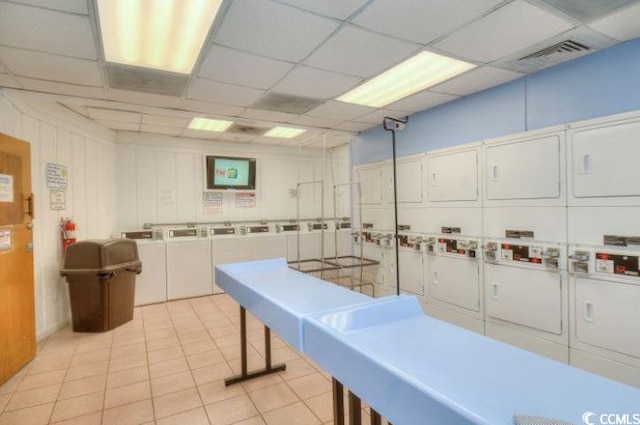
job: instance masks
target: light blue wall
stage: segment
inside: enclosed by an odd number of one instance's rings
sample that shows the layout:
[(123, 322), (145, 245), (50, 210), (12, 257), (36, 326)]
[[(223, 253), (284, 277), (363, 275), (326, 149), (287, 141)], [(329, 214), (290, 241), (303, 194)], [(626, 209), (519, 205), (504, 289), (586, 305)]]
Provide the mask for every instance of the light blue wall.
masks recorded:
[[(546, 69), (500, 86), (483, 91), (413, 115), (403, 132), (397, 133), (397, 155), (403, 156), (440, 148), (561, 124), (640, 109), (640, 38), (639, 38), (581, 58)], [(378, 126), (359, 135), (352, 142), (352, 164), (364, 164), (391, 158), (391, 134)]]

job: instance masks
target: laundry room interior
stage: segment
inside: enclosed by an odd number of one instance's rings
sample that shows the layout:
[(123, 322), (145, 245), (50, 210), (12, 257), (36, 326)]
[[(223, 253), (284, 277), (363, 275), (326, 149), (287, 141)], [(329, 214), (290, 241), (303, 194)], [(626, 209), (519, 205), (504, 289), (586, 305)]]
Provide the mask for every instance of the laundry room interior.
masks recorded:
[[(92, 424), (337, 424), (336, 373), (305, 337), (322, 328), (312, 320), (361, 325), (366, 319), (305, 319), (299, 347), (271, 325), (261, 309), (274, 298), (244, 300), (232, 288), (288, 273), (310, 276), (378, 302), (398, 298), (398, 312), (409, 297), (430, 320), (529, 354), (621, 384), (636, 396), (640, 387), (640, 202), (640, 1), (480, 0), (476, 1), (362, 0), (339, 1), (275, 0), (184, 1), (193, 9), (175, 15), (200, 19), (201, 35), (184, 23), (145, 44), (123, 1), (91, 0), (4, 0), (0, 2), (0, 282), (0, 333), (17, 337), (1, 344), (0, 367), (0, 424)], [(132, 249), (140, 265), (126, 302), (133, 303), (125, 323), (95, 332), (80, 329), (79, 310), (90, 301), (74, 295), (73, 277), (90, 266), (74, 266), (69, 258), (84, 242), (103, 262), (117, 259), (110, 249)], [(374, 424), (410, 424), (415, 422), (357, 391), (358, 379), (344, 382), (366, 405), (348, 403)], [(285, 371), (226, 388), (222, 379), (236, 372), (248, 380), (245, 362), (265, 362), (270, 373), (272, 348), (275, 361), (294, 365)], [(152, 24), (169, 19), (174, 2), (139, 0), (131, 9), (150, 18), (140, 27), (151, 33)], [(156, 61), (160, 45), (184, 53), (183, 38), (197, 40), (190, 59)], [(117, 49), (133, 41), (152, 51), (139, 59)], [(26, 294), (18, 295), (20, 268), (29, 271)], [(263, 273), (242, 275), (233, 268), (242, 263)], [(286, 272), (266, 269), (276, 259), (286, 265)], [(301, 298), (322, 297), (301, 287)], [(486, 419), (438, 423), (493, 423)], [(15, 152), (27, 152), (17, 168)], [(130, 389), (130, 399), (113, 390)], [(31, 257), (8, 257), (25, 250)]]

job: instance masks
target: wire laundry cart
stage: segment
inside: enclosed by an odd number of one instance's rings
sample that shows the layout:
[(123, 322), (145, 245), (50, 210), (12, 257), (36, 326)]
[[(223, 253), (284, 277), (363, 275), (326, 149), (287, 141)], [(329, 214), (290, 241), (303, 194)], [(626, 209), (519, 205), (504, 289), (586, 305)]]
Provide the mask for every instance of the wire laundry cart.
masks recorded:
[[(310, 259), (300, 259), (299, 238), (300, 236), (298, 232), (298, 260), (289, 261), (289, 267), (304, 273), (310, 274), (318, 278), (355, 290), (362, 292), (365, 288), (369, 288), (372, 296), (375, 296), (375, 282), (378, 270), (379, 262), (371, 259), (351, 255), (331, 257), (325, 257)], [(349, 184), (334, 185), (334, 218), (337, 217), (336, 204), (337, 206), (337, 192), (341, 186), (347, 186), (351, 190), (355, 190), (358, 197), (360, 196), (359, 184), (347, 183)], [(335, 234), (335, 252), (338, 253), (337, 225), (334, 236)], [(321, 235), (321, 243), (320, 252), (324, 254), (324, 237)], [(298, 191), (301, 184), (319, 183), (322, 188), (323, 182), (298, 183)], [(320, 220), (323, 224), (324, 219)], [(321, 229), (323, 233), (324, 226)]]
[(377, 271), (380, 262), (374, 260), (353, 256), (342, 256), (333, 258), (292, 261), (288, 263), (290, 268), (312, 275), (315, 277), (355, 290), (363, 291), (363, 288), (370, 288), (372, 296), (375, 294), (375, 279)]

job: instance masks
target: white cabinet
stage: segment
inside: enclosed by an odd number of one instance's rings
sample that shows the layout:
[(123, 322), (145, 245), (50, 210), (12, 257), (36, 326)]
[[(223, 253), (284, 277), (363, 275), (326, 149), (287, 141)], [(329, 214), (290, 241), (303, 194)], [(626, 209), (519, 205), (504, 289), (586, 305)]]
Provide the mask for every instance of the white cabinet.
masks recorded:
[(287, 241), (285, 235), (262, 235), (258, 236), (246, 237), (246, 246), (248, 249), (249, 257), (247, 261), (277, 258), (287, 258)]
[(458, 149), (442, 151), (427, 155), (427, 174), (426, 185), (427, 198), (429, 206), (466, 205), (471, 205), (480, 203), (479, 176), (480, 165), (479, 160), (480, 152), (478, 148)]
[(482, 236), (482, 224), (483, 220), (482, 209), (478, 207), (470, 207), (460, 208), (449, 207), (445, 208), (427, 208), (424, 213), (425, 215), (425, 232), (433, 234), (441, 234), (448, 232), (470, 236)]
[(400, 248), (399, 252), (400, 270), (400, 287), (402, 291), (421, 296), (424, 292), (424, 267), (423, 254), (419, 251), (415, 251), (411, 249), (404, 248)]
[(570, 183), (569, 205), (640, 205), (640, 168), (637, 161), (640, 156), (640, 118), (636, 117), (631, 119), (596, 120), (594, 124), (585, 123), (570, 126), (568, 132), (569, 154), (568, 162)]
[(480, 311), (481, 301), (480, 299), (481, 295), (480, 266), (478, 262), (479, 261), (431, 255), (427, 257), (428, 261), (427, 280), (429, 288), (429, 295), (430, 301), (444, 303), (442, 305), (457, 308), (461, 308), (468, 311), (468, 313), (476, 313)]
[[(364, 205), (373, 204), (381, 204), (383, 199), (382, 172), (383, 167), (381, 163), (377, 165), (365, 166), (355, 170), (354, 181), (359, 182), (360, 192), (360, 203)], [(357, 205), (358, 199), (358, 195), (354, 193), (355, 197), (354, 201)]]
[(640, 285), (589, 278), (577, 277), (575, 281), (574, 296), (572, 309), (575, 326), (574, 337), (576, 342), (612, 351), (636, 358), (640, 366)]
[(169, 300), (208, 295), (212, 293), (213, 268), (211, 250), (211, 241), (208, 239), (195, 239), (193, 240), (174, 240), (167, 243), (167, 297)]
[[(399, 159), (396, 163), (397, 195), (398, 204), (421, 204), (423, 200), (422, 188), (423, 180), (423, 165), (422, 158), (409, 158), (407, 159)], [(389, 182), (386, 186), (388, 193), (386, 198), (388, 202), (393, 203), (393, 176), (392, 163), (387, 164), (386, 174)]]
[(485, 305), (487, 317), (537, 330), (549, 334), (558, 335), (562, 333), (563, 300), (562, 291), (562, 275), (558, 273), (489, 264), (485, 264)]
[[(244, 238), (236, 237), (220, 237), (212, 240), (212, 260), (214, 269), (219, 265), (240, 262), (249, 261), (249, 253), (247, 249), (247, 245)], [(213, 293), (222, 293), (224, 291), (216, 285), (215, 276), (215, 271), (212, 277), (213, 287)]]
[[(404, 205), (398, 207), (398, 224), (401, 232), (425, 232), (425, 223), (426, 219), (425, 215), (426, 211), (425, 208), (411, 208)], [(389, 212), (393, 215), (393, 209)]]
[(566, 205), (565, 180), (564, 176), (565, 162), (564, 131), (530, 135), (486, 143), (484, 147), (485, 175), (485, 205), (491, 206), (506, 205)]
[(605, 236), (632, 237), (637, 238), (640, 234), (640, 207), (606, 207), (568, 207), (568, 241), (572, 244), (595, 245), (603, 245)]
[(567, 236), (567, 207), (494, 207), (483, 209), (484, 221), (484, 237), (504, 238), (519, 237), (540, 241), (565, 243)]
[(137, 240), (139, 258), (142, 263), (142, 272), (136, 277), (135, 292), (135, 304), (136, 306), (154, 303), (166, 302), (167, 298), (167, 273), (166, 250), (166, 241), (153, 241)]

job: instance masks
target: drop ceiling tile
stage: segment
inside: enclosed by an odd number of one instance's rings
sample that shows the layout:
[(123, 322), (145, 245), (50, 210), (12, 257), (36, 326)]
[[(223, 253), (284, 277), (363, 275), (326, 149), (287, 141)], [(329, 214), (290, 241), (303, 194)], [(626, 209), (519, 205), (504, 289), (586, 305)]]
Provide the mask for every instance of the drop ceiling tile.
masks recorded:
[(299, 115), (280, 112), (257, 109), (250, 108), (245, 110), (240, 116), (246, 118), (272, 121), (281, 122), (290, 122)]
[(244, 134), (240, 134), (228, 132), (218, 133), (218, 139), (223, 140), (235, 142), (250, 142), (256, 139), (258, 136), (254, 135)]
[(136, 112), (127, 111), (112, 109), (102, 108), (88, 107), (89, 117), (96, 120), (109, 121), (116, 121), (132, 123), (141, 123), (141, 114)]
[(0, 60), (0, 73), (8, 73), (7, 69), (4, 66), (1, 62), (1, 57)]
[(52, 93), (98, 99), (105, 99), (105, 94), (103, 88), (83, 86), (61, 83), (21, 77), (16, 77), (18, 81), (25, 89), (38, 92)]
[(379, 110), (355, 119), (356, 122), (360, 122), (378, 124), (382, 124), (385, 117), (390, 117), (398, 119), (403, 119), (408, 116), (412, 115), (412, 112), (405, 111), (383, 110)]
[(471, 2), (467, 0), (376, 0), (353, 20), (354, 23), (372, 30), (400, 38), (426, 44), (444, 35), (488, 11), (499, 4), (503, 0), (477, 0)]
[(204, 131), (188, 129), (185, 129), (181, 134), (182, 137), (186, 137), (198, 139), (207, 139), (220, 140), (219, 137), (222, 133), (216, 132)]
[(175, 108), (179, 105), (180, 101), (179, 97), (156, 94), (110, 88), (107, 91), (107, 98), (110, 99), (122, 102), (159, 107), (171, 108)]
[(640, 25), (638, 24), (640, 21), (640, 3), (637, 4), (614, 13), (592, 23), (588, 26), (600, 32), (617, 39), (623, 41), (629, 40), (640, 36)]
[(102, 86), (102, 77), (97, 62), (81, 59), (52, 55), (44, 53), (6, 47), (0, 47), (0, 59), (14, 75), (45, 80), (70, 83), (89, 86)]
[(12, 3), (0, 2), (0, 39), (3, 45), (61, 55), (91, 59), (97, 58), (93, 31), (88, 16), (80, 16)]
[(392, 110), (418, 112), (456, 99), (458, 96), (427, 91), (421, 92), (403, 99), (388, 106), (388, 109)]
[(322, 118), (311, 116), (305, 114), (298, 117), (291, 121), (294, 124), (298, 124), (308, 126), (324, 128), (331, 128), (336, 125), (344, 121), (340, 119), (332, 119)]
[(86, 106), (81, 105), (67, 104), (61, 104), (65, 107), (75, 112), (76, 113), (88, 118), (89, 116), (88, 110)]
[(521, 0), (517, 0), (504, 6), (483, 18), (456, 32), (434, 45), (438, 48), (462, 57), (482, 62), (489, 62), (503, 57), (572, 28), (572, 24), (547, 11)]
[(296, 0), (282, 0), (282, 2), (310, 11), (342, 20), (345, 20), (355, 12), (367, 2), (367, 0)]
[(167, 135), (174, 136), (179, 136), (182, 132), (184, 128), (166, 126), (150, 125), (142, 123), (141, 126), (140, 131), (150, 133)]
[(379, 73), (397, 64), (406, 59), (420, 47), (416, 44), (400, 41), (351, 26), (344, 26), (306, 60), (305, 64), (319, 68), (357, 76), (365, 78)]
[(162, 115), (142, 114), (142, 124), (147, 125), (156, 126), (173, 127), (184, 128), (188, 126), (191, 120), (190, 118)]
[(0, 73), (0, 87), (17, 88), (21, 88), (21, 87), (17, 80), (10, 75), (8, 74)]
[(348, 121), (334, 127), (337, 129), (344, 130), (354, 132), (361, 132), (379, 125), (379, 124), (368, 123), (354, 122)]
[(191, 99), (207, 101), (225, 105), (242, 106), (248, 106), (254, 103), (260, 97), (264, 94), (264, 91), (245, 87), (235, 86), (204, 79), (197, 78), (193, 80), (188, 90), (187, 97)]
[(315, 116), (323, 118), (349, 120), (354, 119), (374, 111), (376, 109), (352, 104), (335, 101), (329, 101), (315, 108), (308, 112), (308, 116)]
[(301, 96), (326, 99), (336, 97), (346, 92), (357, 85), (363, 79), (359, 78), (303, 66), (299, 66), (291, 72), (279, 83), (274, 88), (275, 91)]
[(60, 11), (86, 15), (88, 14), (87, 0), (57, 0), (53, 1), (49, 0), (13, 0), (13, 2), (18, 3)]
[(214, 40), (218, 43), (277, 59), (298, 62), (308, 55), (338, 27), (338, 23), (333, 21), (292, 7), (266, 0), (236, 0), (231, 5)]
[(186, 99), (181, 101), (179, 107), (181, 110), (192, 111), (202, 114), (209, 114), (229, 117), (238, 116), (245, 108), (234, 106), (214, 104), (214, 103)]
[(115, 121), (107, 120), (94, 120), (104, 126), (113, 130), (132, 131), (136, 132), (140, 131), (140, 124), (132, 122)]
[(290, 63), (263, 57), (218, 45), (212, 45), (199, 69), (198, 76), (204, 78), (236, 85), (265, 89), (270, 88), (295, 66)]
[(490, 88), (507, 82), (523, 76), (525, 74), (509, 70), (492, 67), (487, 65), (472, 70), (462, 75), (430, 88), (432, 90), (441, 93), (464, 96)]

